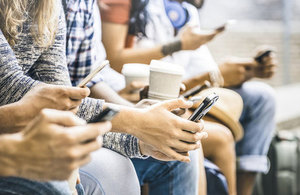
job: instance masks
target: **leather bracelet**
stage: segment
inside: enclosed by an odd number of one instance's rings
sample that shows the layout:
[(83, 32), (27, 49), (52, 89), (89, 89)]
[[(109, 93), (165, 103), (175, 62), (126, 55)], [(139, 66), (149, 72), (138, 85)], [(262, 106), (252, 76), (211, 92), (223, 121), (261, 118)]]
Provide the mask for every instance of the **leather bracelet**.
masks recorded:
[(176, 41), (166, 44), (162, 46), (161, 53), (165, 56), (173, 54), (173, 53), (181, 50), (182, 46), (182, 44), (180, 40), (176, 40)]

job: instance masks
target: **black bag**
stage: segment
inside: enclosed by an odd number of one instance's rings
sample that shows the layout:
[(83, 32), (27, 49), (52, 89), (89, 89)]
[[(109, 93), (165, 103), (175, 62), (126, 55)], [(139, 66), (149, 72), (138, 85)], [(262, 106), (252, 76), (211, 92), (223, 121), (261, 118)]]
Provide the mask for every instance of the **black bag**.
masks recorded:
[(268, 174), (264, 175), (262, 174), (258, 175), (254, 192), (255, 195), (300, 195), (300, 144), (299, 140), (300, 134), (294, 131), (281, 130), (277, 132), (271, 144), (268, 154), (269, 159), (271, 165)]

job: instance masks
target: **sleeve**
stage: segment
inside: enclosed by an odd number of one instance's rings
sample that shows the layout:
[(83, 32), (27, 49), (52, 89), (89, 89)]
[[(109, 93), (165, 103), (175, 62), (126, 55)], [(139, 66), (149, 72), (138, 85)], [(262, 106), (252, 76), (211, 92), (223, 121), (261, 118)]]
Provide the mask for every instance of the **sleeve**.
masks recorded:
[(61, 85), (66, 85), (70, 86), (71, 84), (69, 74), (67, 67), (66, 56), (66, 28), (65, 24), (64, 13), (62, 9), (59, 17), (58, 28), (55, 37), (54, 43), (45, 50), (38, 59), (32, 67), (30, 73), (35, 79), (41, 81), (45, 83)]
[(21, 99), (23, 95), (27, 93), (30, 89), (36, 86), (39, 82), (24, 74), (21, 66), (19, 65), (15, 55), (12, 49), (8, 43), (1, 30), (0, 31), (0, 94), (1, 92), (0, 101), (0, 105), (4, 105), (6, 104), (15, 102)]
[(130, 14), (131, 4), (131, 0), (104, 0), (100, 1), (102, 2), (109, 8), (103, 9), (101, 9), (101, 15), (102, 21), (107, 22), (122, 24), (127, 24), (129, 20)]
[[(140, 152), (140, 151), (138, 143), (138, 139), (136, 137), (126, 134), (121, 133), (117, 133), (109, 132), (110, 133), (106, 133), (103, 138), (103, 146), (108, 149), (110, 149), (119, 153), (122, 155), (123, 155), (130, 158), (146, 158)], [(117, 143), (124, 143), (126, 144), (125, 146), (127, 147), (123, 147), (123, 145)]]

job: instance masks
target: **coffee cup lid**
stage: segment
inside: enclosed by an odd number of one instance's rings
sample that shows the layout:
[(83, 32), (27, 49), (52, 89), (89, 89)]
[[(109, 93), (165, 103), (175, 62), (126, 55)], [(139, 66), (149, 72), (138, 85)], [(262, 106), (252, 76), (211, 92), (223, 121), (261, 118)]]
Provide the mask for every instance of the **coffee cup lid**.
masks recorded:
[(180, 65), (167, 62), (159, 60), (152, 60), (150, 64), (150, 71), (160, 72), (165, 73), (179, 75), (183, 75), (184, 73), (184, 68), (181, 66)]
[(127, 63), (129, 64), (124, 64), (121, 72), (122, 72), (123, 75), (127, 76), (144, 77), (149, 77), (150, 72), (149, 69), (149, 65), (145, 64), (135, 63)]

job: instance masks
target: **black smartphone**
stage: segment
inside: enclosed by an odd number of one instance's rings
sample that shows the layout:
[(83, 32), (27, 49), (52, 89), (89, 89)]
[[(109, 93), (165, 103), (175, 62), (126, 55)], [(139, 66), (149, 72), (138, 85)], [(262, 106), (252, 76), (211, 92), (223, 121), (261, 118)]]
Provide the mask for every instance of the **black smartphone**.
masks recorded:
[(208, 95), (198, 107), (188, 119), (189, 120), (197, 122), (198, 121), (204, 117), (214, 104), (219, 98), (219, 96), (215, 93), (211, 93), (213, 94)]
[(120, 112), (118, 111), (120, 110), (116, 109), (110, 107), (107, 107), (107, 108), (103, 110), (100, 114), (96, 116), (90, 121), (88, 122), (90, 123), (103, 122), (107, 121), (111, 121), (114, 116)]
[(254, 60), (261, 64), (262, 62), (263, 64), (263, 58), (268, 56), (272, 53), (270, 52), (274, 52), (271, 50), (267, 50), (263, 52), (263, 53), (258, 56), (257, 56), (253, 59), (256, 59)]

